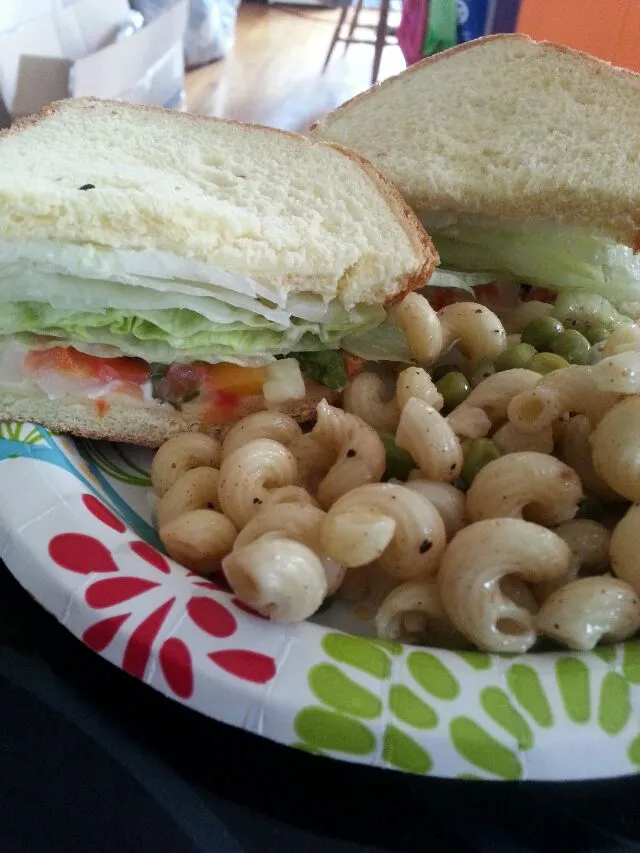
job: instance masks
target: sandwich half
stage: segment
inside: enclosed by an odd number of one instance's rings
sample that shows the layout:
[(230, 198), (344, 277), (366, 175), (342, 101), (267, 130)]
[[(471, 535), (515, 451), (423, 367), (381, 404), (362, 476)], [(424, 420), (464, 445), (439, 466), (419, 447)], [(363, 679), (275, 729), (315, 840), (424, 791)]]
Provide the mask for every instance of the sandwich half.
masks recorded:
[(640, 302), (640, 192), (640, 75), (614, 67), (593, 57), (550, 43), (538, 43), (523, 35), (498, 35), (468, 43), (426, 59), (343, 105), (311, 128), (312, 139), (330, 141), (358, 150), (393, 181), (414, 209), (434, 240), (443, 268), (487, 274), (485, 279), (510, 277), (558, 290), (565, 288), (588, 289), (619, 303)]
[(78, 435), (156, 446), (177, 431), (200, 429), (216, 434), (237, 418), (267, 406), (272, 398), (301, 421), (310, 416), (318, 399), (344, 385), (348, 341), (366, 341), (385, 318), (385, 306), (426, 283), (438, 259), (429, 238), (395, 188), (362, 157), (332, 144), (316, 144), (301, 136), (265, 128), (115, 102), (81, 99), (57, 103), (0, 134), (0, 419), (26, 420)]

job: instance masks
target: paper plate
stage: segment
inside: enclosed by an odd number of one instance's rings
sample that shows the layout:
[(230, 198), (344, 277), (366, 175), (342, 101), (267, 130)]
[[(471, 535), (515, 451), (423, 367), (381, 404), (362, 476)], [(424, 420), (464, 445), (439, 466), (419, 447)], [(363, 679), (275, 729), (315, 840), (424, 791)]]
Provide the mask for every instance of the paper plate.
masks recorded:
[(166, 557), (150, 521), (148, 466), (152, 455), (135, 448), (60, 438), (35, 425), (0, 425), (0, 555), (20, 583), (73, 634), (100, 655), (162, 693), (210, 717), (294, 747), (340, 759), (419, 774), (453, 778), (562, 780), (613, 777), (637, 772), (640, 762), (640, 643), (635, 641), (589, 654), (563, 653), (504, 656), (415, 648), (373, 639), (370, 625), (357, 619), (342, 605), (335, 605), (311, 623), (289, 626), (273, 624), (256, 615), (221, 587), (187, 571)]

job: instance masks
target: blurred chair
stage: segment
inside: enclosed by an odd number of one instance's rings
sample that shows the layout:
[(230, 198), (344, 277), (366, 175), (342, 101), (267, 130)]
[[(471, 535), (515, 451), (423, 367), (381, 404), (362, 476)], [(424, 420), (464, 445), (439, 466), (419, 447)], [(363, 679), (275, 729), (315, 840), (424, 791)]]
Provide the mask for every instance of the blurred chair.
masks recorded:
[[(337, 43), (341, 42), (345, 44), (344, 53), (352, 43), (375, 45), (371, 79), (372, 85), (377, 82), (383, 50), (386, 45), (397, 44), (396, 29), (388, 26), (388, 18), (391, 6), (391, 0), (380, 0), (380, 5), (378, 9), (378, 20), (376, 24), (359, 23), (359, 17), (363, 7), (363, 0), (356, 0), (346, 36), (342, 36), (342, 29), (347, 23), (348, 14), (352, 7), (355, 0), (343, 0), (340, 15), (323, 66), (323, 73), (326, 69)], [(358, 37), (355, 32), (359, 29), (375, 30), (375, 39)]]

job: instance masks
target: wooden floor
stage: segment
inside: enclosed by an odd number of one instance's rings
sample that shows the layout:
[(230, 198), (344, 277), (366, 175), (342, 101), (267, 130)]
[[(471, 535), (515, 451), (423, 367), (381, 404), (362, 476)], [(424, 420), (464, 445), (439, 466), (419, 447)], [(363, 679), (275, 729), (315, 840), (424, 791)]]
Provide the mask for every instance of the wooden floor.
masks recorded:
[[(338, 43), (326, 72), (322, 74), (322, 66), (339, 14), (339, 9), (329, 10), (304, 7), (275, 7), (244, 2), (239, 11), (235, 46), (226, 59), (190, 72), (187, 78), (187, 106), (192, 112), (260, 123), (265, 125), (303, 132), (315, 120), (369, 86), (374, 49), (372, 45), (353, 44), (344, 53), (344, 45)], [(404, 63), (399, 47), (392, 45), (385, 48), (382, 59), (380, 80), (403, 69)], [(376, 24), (378, 11), (370, 9), (361, 12), (360, 21)], [(371, 39), (375, 31), (364, 29), (358, 35)], [(389, 25), (397, 26), (397, 19), (390, 18)]]

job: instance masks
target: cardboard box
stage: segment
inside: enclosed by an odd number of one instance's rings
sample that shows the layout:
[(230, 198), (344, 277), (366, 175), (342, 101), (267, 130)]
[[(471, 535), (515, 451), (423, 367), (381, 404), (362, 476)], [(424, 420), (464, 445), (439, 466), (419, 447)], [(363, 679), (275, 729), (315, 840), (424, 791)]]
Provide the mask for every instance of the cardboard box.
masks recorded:
[(50, 14), (36, 19), (0, 37), (0, 94), (11, 117), (17, 118), (31, 114), (52, 101), (68, 97), (91, 96), (167, 106), (180, 106), (183, 98), (184, 80), (183, 36), (188, 14), (188, 0), (179, 0), (173, 7), (137, 32), (119, 41), (114, 41), (115, 33), (131, 12), (127, 0), (79, 0), (72, 5), (56, 6)]

